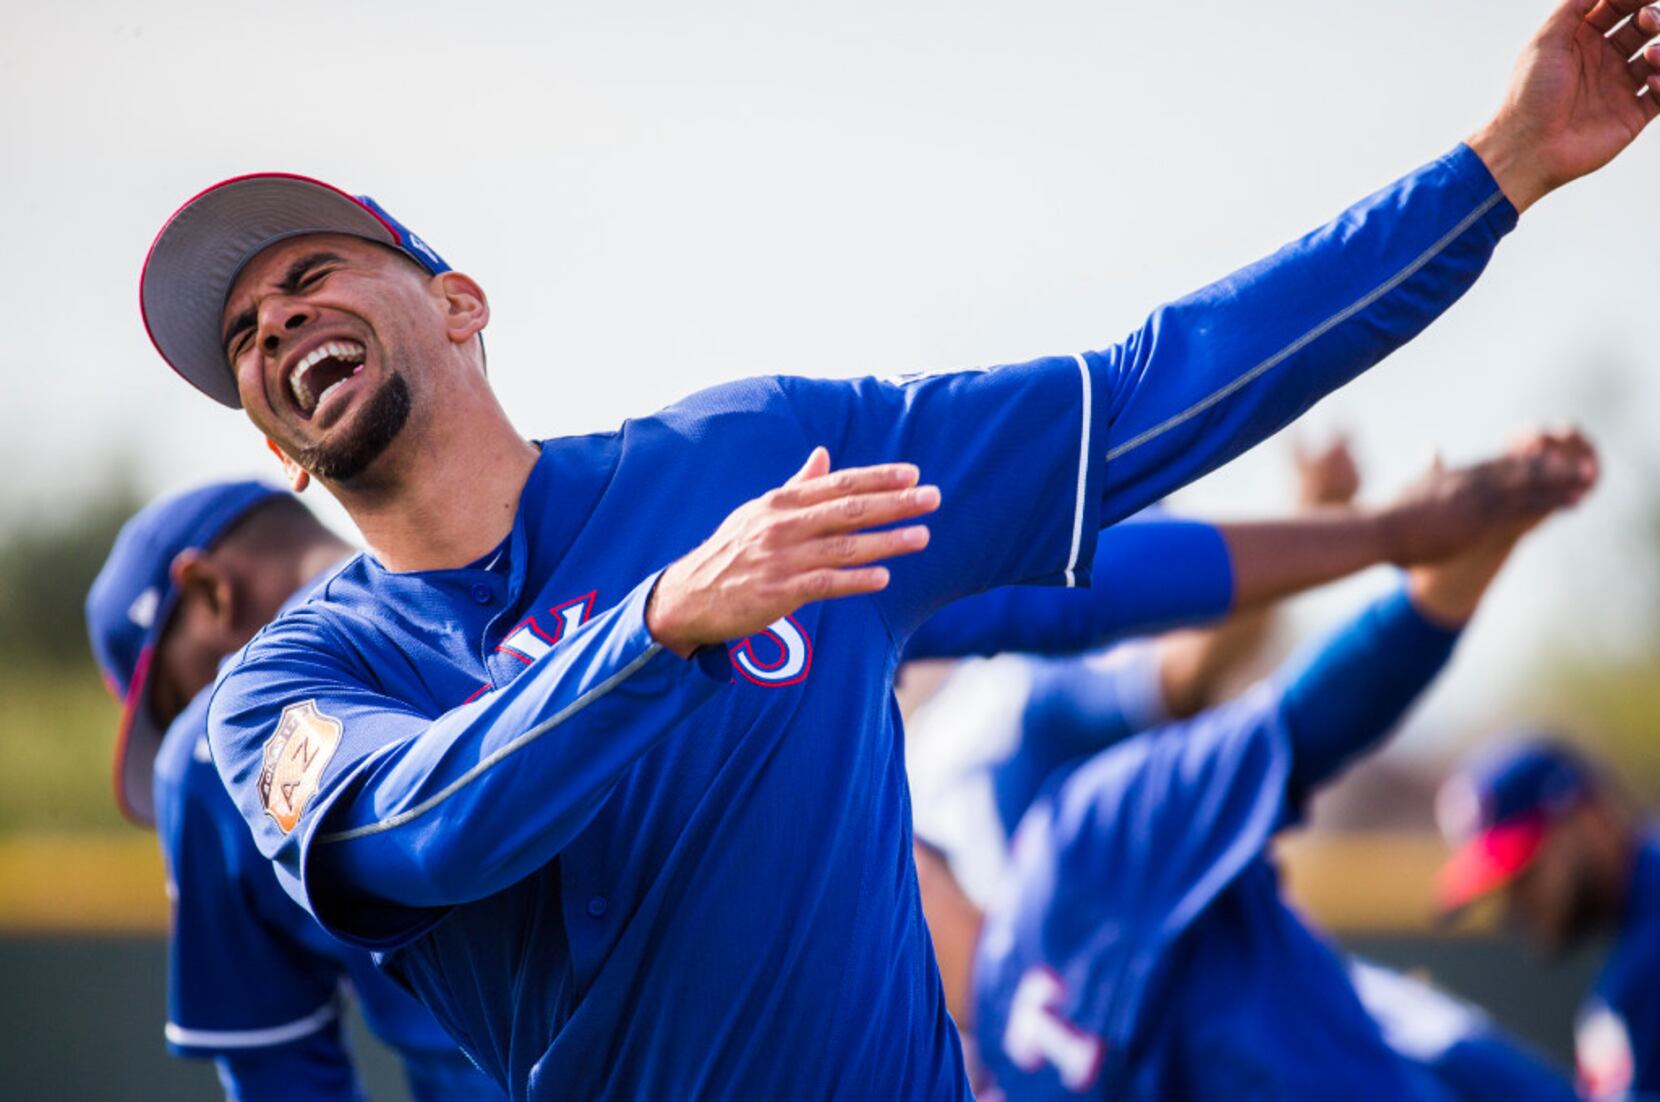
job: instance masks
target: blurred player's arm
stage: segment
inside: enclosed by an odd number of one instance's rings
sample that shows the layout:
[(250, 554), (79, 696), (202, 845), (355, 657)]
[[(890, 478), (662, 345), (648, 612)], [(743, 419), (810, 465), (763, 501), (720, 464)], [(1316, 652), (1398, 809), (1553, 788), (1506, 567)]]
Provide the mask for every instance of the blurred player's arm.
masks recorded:
[(1372, 747), (1390, 730), (1445, 663), (1458, 636), (1520, 538), (1550, 512), (1576, 503), (1596, 481), (1596, 460), (1588, 442), (1575, 432), (1534, 433), (1512, 449), (1522, 466), (1517, 473), (1537, 496), (1531, 515), (1496, 525), (1491, 534), (1442, 562), (1410, 569), (1403, 589), (1381, 599), (1305, 659), (1285, 681), (1283, 712), (1293, 746), (1292, 793), (1307, 794)]
[[(1326, 503), (1284, 519), (1213, 524), (1164, 517), (1131, 519), (1100, 532), (1092, 562), (1096, 583), (1088, 591), (1045, 587), (1002, 587), (951, 603), (918, 627), (903, 652), (906, 660), (1016, 652), (1055, 655), (1077, 653), (1126, 636), (1205, 623), (1262, 610), (1287, 597), (1385, 562), (1406, 566), (1441, 560), (1508, 520), (1527, 516), (1536, 505), (1524, 458), (1502, 455), (1454, 470), (1436, 466), (1381, 507), (1351, 508)], [(1174, 699), (1203, 698), (1210, 678), (1226, 667), (1235, 651), (1248, 648), (1259, 628), (1248, 621), (1218, 640), (1177, 643), (1172, 664), (1188, 667), (1174, 672)]]
[[(1260, 652), (1271, 628), (1273, 604), (1267, 599), (1255, 607), (1245, 604), (1214, 627), (1168, 632), (1156, 641), (1159, 690), (1165, 717), (1185, 718), (1220, 702), (1226, 684)], [(1342, 512), (1352, 509), (1361, 484), (1360, 472), (1347, 438), (1339, 434), (1320, 447), (1309, 448), (1294, 440), (1292, 450), (1297, 508), (1302, 515), (1321, 510)], [(1235, 536), (1230, 552), (1241, 537)]]
[[(1440, 670), (1491, 579), (1530, 521), (1517, 521), (1442, 564), (1411, 570), (1404, 588), (1371, 604), (1337, 633), (1288, 666), (1289, 675), (1259, 685), (1238, 699), (1147, 733), (1129, 758), (1101, 755), (1075, 770), (1055, 794), (1048, 829), (1066, 842), (1068, 874), (1089, 878), (1090, 888), (1128, 927), (1167, 928), (1198, 912), (1260, 854), (1271, 835), (1286, 823), (1310, 789), (1381, 739)], [(1516, 449), (1533, 458), (1530, 480), (1539, 492), (1533, 524), (1554, 509), (1574, 503), (1595, 479), (1595, 463), (1583, 439), (1571, 434), (1538, 434)]]

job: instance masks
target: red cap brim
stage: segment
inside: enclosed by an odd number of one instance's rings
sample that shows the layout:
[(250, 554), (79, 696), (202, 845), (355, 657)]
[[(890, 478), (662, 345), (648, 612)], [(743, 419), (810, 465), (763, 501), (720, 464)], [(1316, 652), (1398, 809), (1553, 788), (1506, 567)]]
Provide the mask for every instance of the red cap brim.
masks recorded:
[(150, 711), (148, 690), (154, 649), (152, 645), (145, 647), (139, 656), (123, 707), (113, 760), (113, 781), (117, 804), (128, 819), (140, 826), (153, 827), (155, 822), (153, 784), (154, 762), (165, 733), (156, 723)]
[(1438, 903), (1443, 913), (1455, 912), (1510, 883), (1534, 858), (1542, 845), (1547, 829), (1546, 817), (1541, 813), (1496, 825), (1473, 838), (1456, 852), (1441, 869), (1437, 878)]

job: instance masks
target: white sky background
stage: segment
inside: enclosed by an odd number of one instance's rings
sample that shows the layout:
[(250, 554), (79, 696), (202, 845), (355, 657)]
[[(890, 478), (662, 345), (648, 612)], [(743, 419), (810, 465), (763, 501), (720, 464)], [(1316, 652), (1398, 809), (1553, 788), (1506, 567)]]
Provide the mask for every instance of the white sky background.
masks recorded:
[[(373, 195), (492, 294), (491, 374), (521, 429), (534, 437), (603, 428), (718, 380), (760, 372), (845, 375), (986, 364), (1115, 343), (1152, 308), (1263, 254), (1463, 138), (1496, 106), (1514, 57), (1550, 6), (1547, 0), (1392, 0), (1391, 4), (978, 2), (927, 4), (642, 3), (518, 5), (361, 2), (53, 4), (0, 0), (0, 201), (10, 215), (1, 233), (0, 460), (14, 476), (0, 494), (4, 523), (71, 505), (119, 462), (144, 489), (175, 489), (205, 477), (276, 473), (248, 425), (175, 379), (151, 349), (138, 317), (135, 280), (148, 243), (169, 211), (206, 184), (240, 172), (282, 168)], [(1612, 655), (1646, 632), (1657, 593), (1640, 510), (1660, 465), (1650, 318), (1660, 300), (1659, 131), (1611, 169), (1531, 211), (1475, 291), (1427, 335), (1305, 418), (1306, 428), (1353, 427), (1374, 488), (1398, 486), (1440, 445), (1454, 459), (1479, 455), (1521, 421), (1579, 418), (1602, 438), (1608, 471), (1596, 501), (1525, 549), (1432, 705), (1442, 717), (1481, 723), (1546, 651)], [(1277, 440), (1186, 494), (1183, 504), (1239, 515), (1286, 500), (1285, 445)], [(1316, 624), (1353, 602), (1319, 603)]]

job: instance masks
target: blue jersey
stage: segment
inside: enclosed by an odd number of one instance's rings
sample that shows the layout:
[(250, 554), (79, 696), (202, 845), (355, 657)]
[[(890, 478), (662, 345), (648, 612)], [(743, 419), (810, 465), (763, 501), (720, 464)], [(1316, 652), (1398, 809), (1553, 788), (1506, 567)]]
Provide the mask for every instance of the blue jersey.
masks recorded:
[[(381, 963), (421, 996), (468, 1052), (517, 1097), (964, 1097), (967, 1087), (920, 909), (910, 851), (910, 816), (891, 682), (905, 640), (947, 602), (1002, 584), (1086, 584), (1098, 528), (1129, 515), (1257, 442), (1419, 331), (1469, 287), (1516, 216), (1478, 159), (1462, 146), (1273, 257), (1157, 313), (1120, 347), (1009, 367), (920, 378), (823, 382), (769, 377), (717, 388), (611, 434), (544, 442), (501, 555), (478, 567), (393, 575), (365, 556), (335, 577), (321, 596), (261, 633), (220, 680), (212, 707), (213, 756), (263, 851), (327, 928), (384, 954)], [(758, 634), (683, 662), (651, 640), (642, 611), (660, 569), (705, 539), (734, 508), (784, 481), (819, 443), (843, 466), (909, 459), (943, 490), (927, 552), (895, 562), (882, 593), (806, 607)]]
[(1503, 1033), (1483, 1012), (1423, 982), (1364, 961), (1350, 959), (1350, 975), (1362, 1003), (1381, 1028), (1386, 1044), (1407, 1061), (1427, 1097), (1444, 1096), (1451, 1102), (1580, 1102), (1570, 1080), (1523, 1044)]
[[(1048, 780), (1100, 749), (1166, 718), (1155, 644), (1142, 640), (1077, 655), (1113, 638), (1217, 620), (1229, 612), (1233, 595), (1233, 564), (1222, 532), (1207, 523), (1143, 514), (1101, 532), (1091, 570), (1101, 582), (1088, 591), (1008, 587), (954, 602), (920, 627), (905, 650), (906, 660), (959, 653), (1019, 652), (965, 665), (911, 719), (906, 758), (918, 834), (948, 855), (955, 876), (971, 898), (982, 902), (999, 875), (1009, 836), (1034, 797)], [(1032, 658), (1049, 654), (1069, 654), (1070, 658)]]
[(1617, 940), (1576, 1023), (1576, 1058), (1581, 1092), (1594, 1102), (1611, 1102), (1636, 1097), (1660, 1097), (1660, 979), (1660, 830), (1651, 827), (1642, 839), (1633, 869)]
[(280, 888), (270, 862), (260, 854), (212, 764), (207, 741), (207, 694), (194, 699), (169, 728), (154, 765), (155, 808), (172, 904), (169, 949), (167, 1045), (175, 1055), (218, 1059), (228, 1088), (238, 1097), (289, 1096), (355, 1098), (361, 1094), (339, 1028), (341, 982), (349, 982), (371, 1031), (401, 1055), (414, 1096), (424, 1102), (456, 1098), (500, 1099), (500, 1090), (469, 1063), (424, 1007), (375, 969), (368, 953), (334, 940)]
[[(1227, 705), (1131, 739), (1096, 755), (1035, 802), (1015, 834), (1007, 879), (988, 908), (973, 970), (974, 1030), (978, 1056), (1009, 1099), (1090, 1097), (1168, 1101), (1251, 1098), (1427, 1100), (1447, 1097), (1392, 1050), (1362, 1004), (1337, 952), (1286, 905), (1265, 850), (1274, 832), (1299, 815), (1297, 794), (1389, 727), (1449, 655), (1454, 635), (1430, 624), (1397, 594), (1375, 604), (1319, 652), (1307, 671), (1283, 685), (1266, 683)], [(1329, 725), (1308, 717), (1331, 712)]]
[[(1169, 719), (1161, 681), (1157, 642), (1147, 639), (1116, 644), (1096, 653), (1065, 659), (1045, 659), (1013, 654), (962, 666), (908, 722), (907, 761), (918, 835), (946, 855), (954, 876), (969, 897), (984, 906), (1004, 874), (1009, 840), (1034, 799), (1095, 753)], [(1155, 590), (1181, 590), (1190, 576), (1163, 576), (1157, 559), (1149, 559), (1130, 572), (1131, 582)], [(1103, 547), (1123, 525), (1101, 533)]]

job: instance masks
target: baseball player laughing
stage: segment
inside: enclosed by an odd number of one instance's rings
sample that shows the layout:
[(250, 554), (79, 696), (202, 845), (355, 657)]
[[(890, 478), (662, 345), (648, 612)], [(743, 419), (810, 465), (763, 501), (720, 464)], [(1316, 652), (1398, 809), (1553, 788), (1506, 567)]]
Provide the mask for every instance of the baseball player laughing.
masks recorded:
[(246, 414), (280, 449), (295, 486), (321, 481), (351, 513), (371, 549), (246, 648), (220, 679), (209, 711), (213, 755), (250, 828), (292, 892), (336, 935), (371, 949), (514, 1097), (964, 1098), (968, 1090), (917, 900), (904, 772), (891, 691), (895, 662), (910, 631), (946, 602), (1004, 583), (1087, 584), (1097, 531), (1244, 451), (1422, 330), (1471, 286), (1522, 210), (1622, 151), (1656, 113), (1648, 60), (1629, 60), (1660, 24), (1655, 11), (1608, 39), (1597, 28), (1638, 5), (1564, 3), (1526, 52), (1502, 109), (1475, 136), (1269, 258), (1160, 310), (1119, 346), (1005, 367), (904, 380), (757, 378), (709, 390), (609, 434), (529, 442), (515, 430), (481, 370), (485, 293), (378, 206), (316, 181), (276, 173), (242, 177), (206, 189), (167, 220), (146, 261), (140, 300), (159, 352), (193, 386)]

